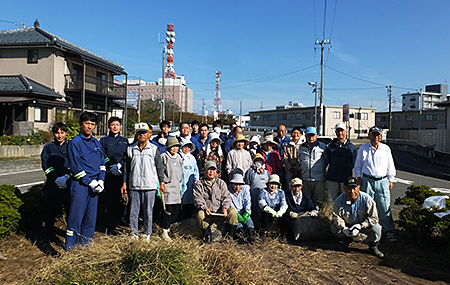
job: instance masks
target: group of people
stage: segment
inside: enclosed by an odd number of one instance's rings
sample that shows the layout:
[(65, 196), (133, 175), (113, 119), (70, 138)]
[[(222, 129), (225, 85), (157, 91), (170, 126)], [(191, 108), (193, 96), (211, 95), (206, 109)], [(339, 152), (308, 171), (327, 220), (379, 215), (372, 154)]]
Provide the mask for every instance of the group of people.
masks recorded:
[(205, 124), (183, 122), (179, 124), (179, 136), (170, 135), (170, 121), (161, 121), (159, 134), (152, 139), (152, 127), (145, 123), (136, 124), (134, 141), (130, 144), (126, 138), (120, 135), (122, 126), (120, 118), (112, 117), (108, 120), (109, 134), (98, 141), (91, 135), (98, 121), (95, 113), (85, 112), (80, 115), (80, 133), (68, 143), (65, 138), (68, 128), (62, 123), (56, 123), (52, 129), (55, 140), (45, 146), (41, 155), (43, 168), (47, 178), (44, 187), (44, 199), (45, 213), (43, 223), (43, 231), (46, 238), (53, 239), (53, 225), (57, 203), (62, 198), (68, 216), (66, 243), (67, 251), (76, 244), (86, 244), (93, 236), (96, 224), (99, 193), (104, 193), (106, 204), (106, 221), (108, 231), (113, 231), (120, 220), (128, 218), (133, 238), (139, 238), (139, 217), (143, 217), (143, 237), (150, 240), (153, 221), (158, 221), (163, 231), (161, 237), (169, 242), (171, 224), (182, 219), (195, 218), (199, 227), (203, 230), (205, 243), (211, 243), (211, 223), (226, 224), (224, 235), (234, 240), (239, 236), (253, 244), (257, 231), (264, 239), (275, 224), (280, 232), (298, 239), (300, 234), (296, 230), (303, 217), (315, 217), (324, 203), (334, 203), (331, 232), (340, 239), (340, 245), (344, 251), (360, 232), (367, 234), (371, 253), (383, 257), (377, 246), (383, 234), (390, 241), (395, 241), (394, 225), (390, 209), (390, 191), (395, 173), (395, 169), (389, 147), (381, 143), (381, 130), (375, 126), (369, 129), (369, 142), (357, 149), (347, 138), (347, 129), (345, 123), (338, 123), (335, 128), (336, 137), (328, 146), (318, 140), (316, 127), (308, 127), (304, 133), (300, 128), (294, 126), (289, 139), (285, 125), (278, 126), (276, 135), (268, 131), (262, 136), (252, 136), (249, 141), (243, 134), (242, 128), (235, 124), (230, 126), (231, 135), (221, 131), (223, 125), (220, 120), (214, 121), (212, 130)]

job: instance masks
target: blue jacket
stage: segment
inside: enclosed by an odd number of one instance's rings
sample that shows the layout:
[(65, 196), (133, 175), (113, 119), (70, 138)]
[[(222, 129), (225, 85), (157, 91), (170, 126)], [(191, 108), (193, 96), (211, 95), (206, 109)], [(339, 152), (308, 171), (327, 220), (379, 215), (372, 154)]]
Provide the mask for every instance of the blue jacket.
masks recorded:
[(69, 144), (66, 140), (61, 146), (56, 142), (51, 142), (46, 144), (43, 149), (41, 154), (41, 158), (42, 168), (44, 171), (48, 181), (53, 181), (57, 178), (66, 174), (69, 174), (68, 146)]
[(281, 140), (277, 135), (274, 139), (274, 141), (278, 143), (278, 145), (274, 147), (275, 151), (276, 149), (280, 155), (282, 160), (284, 160), (284, 146), (288, 143), (293, 141), (288, 137), (285, 135), (283, 139)]
[(348, 140), (343, 144), (341, 143), (335, 138), (328, 146), (325, 151), (326, 160), (329, 165), (328, 171), (326, 177), (327, 180), (338, 182), (344, 182), (348, 177), (352, 176), (352, 170), (354, 166), (357, 154), (357, 148)]
[(288, 209), (287, 213), (292, 212), (298, 213), (302, 213), (310, 211), (315, 210), (315, 207), (311, 199), (308, 195), (303, 192), (301, 193), (302, 195), (302, 199), (299, 205), (295, 203), (292, 191), (291, 190), (287, 192), (286, 193), (286, 199), (288, 207)]
[(86, 186), (93, 180), (104, 180), (106, 171), (104, 154), (100, 142), (92, 136), (89, 139), (80, 133), (69, 142), (68, 151), (68, 155), (70, 166), (70, 170), (74, 178)]
[(166, 151), (166, 145), (164, 144), (165, 145), (160, 144), (157, 140), (157, 136), (153, 138), (150, 142), (156, 146), (157, 146), (160, 153), (161, 154), (165, 153)]
[(182, 204), (194, 204), (193, 191), (195, 184), (195, 182), (199, 180), (199, 171), (197, 166), (197, 162), (195, 158), (192, 154), (186, 154), (182, 153), (183, 165), (183, 178), (181, 188)]
[(224, 150), (227, 155), (231, 150), (232, 148), (231, 143), (232, 145), (232, 142), (236, 139), (233, 136), (230, 136), (224, 143)]
[(124, 159), (126, 152), (128, 144), (128, 140), (124, 137), (119, 135), (117, 137), (111, 134), (100, 139), (100, 143), (102, 146), (105, 157), (105, 167), (109, 170), (112, 165), (119, 163), (123, 166), (124, 164)]

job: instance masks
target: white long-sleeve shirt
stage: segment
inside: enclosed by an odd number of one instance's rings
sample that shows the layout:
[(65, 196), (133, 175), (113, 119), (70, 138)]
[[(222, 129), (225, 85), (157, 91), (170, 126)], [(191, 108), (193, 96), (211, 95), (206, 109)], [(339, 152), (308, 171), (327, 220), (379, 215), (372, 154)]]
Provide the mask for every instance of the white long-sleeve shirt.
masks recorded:
[(393, 181), (396, 174), (396, 170), (390, 148), (386, 145), (382, 143), (379, 144), (378, 149), (375, 149), (370, 142), (364, 144), (359, 148), (354, 168), (354, 171), (357, 177), (360, 177), (364, 174), (371, 176), (378, 177), (382, 177), (387, 176), (389, 181)]

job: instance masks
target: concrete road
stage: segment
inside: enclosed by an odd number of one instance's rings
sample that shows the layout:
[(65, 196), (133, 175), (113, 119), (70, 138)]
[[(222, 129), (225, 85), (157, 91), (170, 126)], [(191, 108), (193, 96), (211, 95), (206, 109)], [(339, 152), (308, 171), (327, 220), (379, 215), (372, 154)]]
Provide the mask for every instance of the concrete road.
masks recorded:
[(9, 159), (0, 161), (0, 185), (3, 184), (15, 185), (20, 189), (22, 193), (28, 189), (31, 186), (38, 184), (44, 183), (45, 175), (41, 167), (40, 157), (30, 157), (32, 158)]

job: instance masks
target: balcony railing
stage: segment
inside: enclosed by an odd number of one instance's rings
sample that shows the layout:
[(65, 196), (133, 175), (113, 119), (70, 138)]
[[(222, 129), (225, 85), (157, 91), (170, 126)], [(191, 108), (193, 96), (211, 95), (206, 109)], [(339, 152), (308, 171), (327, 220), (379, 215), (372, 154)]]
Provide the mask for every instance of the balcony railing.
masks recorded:
[[(105, 80), (91, 76), (85, 75), (85, 90), (92, 91), (98, 93), (104, 94), (111, 95), (124, 98), (125, 96), (125, 86), (121, 84), (118, 84), (114, 82)], [(78, 74), (65, 74), (65, 90), (74, 91), (81, 91), (83, 88), (83, 79), (82, 75)]]

